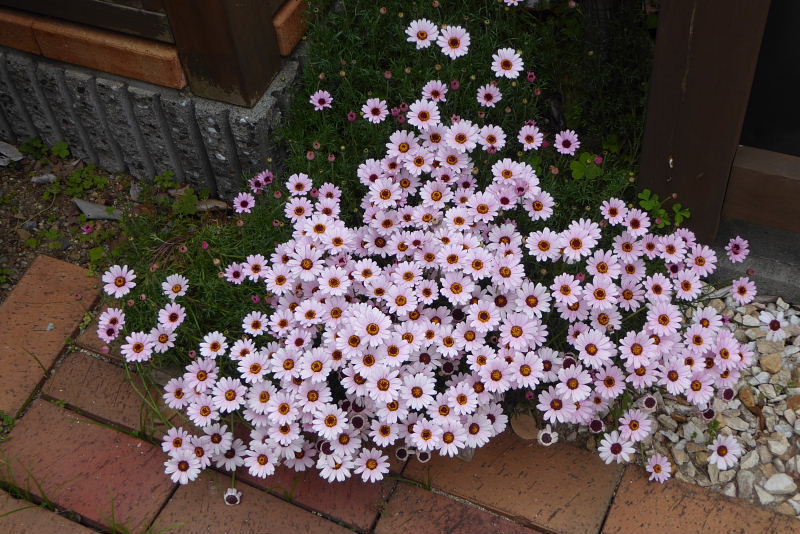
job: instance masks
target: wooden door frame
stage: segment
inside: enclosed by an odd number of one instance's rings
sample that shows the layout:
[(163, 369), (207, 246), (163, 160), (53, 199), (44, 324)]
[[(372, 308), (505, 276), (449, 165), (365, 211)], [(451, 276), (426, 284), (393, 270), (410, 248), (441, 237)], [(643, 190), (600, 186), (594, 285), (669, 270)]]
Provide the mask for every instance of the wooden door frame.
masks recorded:
[(703, 242), (711, 242), (716, 235), (723, 210), (731, 169), (737, 152), (770, 4), (770, 0), (670, 0), (661, 4), (655, 54), (642, 150), (639, 184), (664, 196), (676, 194), (680, 202), (692, 210), (689, 225)]

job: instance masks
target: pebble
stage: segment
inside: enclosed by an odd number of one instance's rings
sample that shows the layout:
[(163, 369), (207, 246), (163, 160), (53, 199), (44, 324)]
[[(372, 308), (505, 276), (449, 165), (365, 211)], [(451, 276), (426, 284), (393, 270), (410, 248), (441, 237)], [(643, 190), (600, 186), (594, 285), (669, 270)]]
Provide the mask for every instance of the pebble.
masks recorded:
[(753, 468), (757, 466), (760, 460), (757, 451), (751, 450), (744, 455), (740, 461), (740, 469), (749, 469)]
[(763, 505), (767, 505), (772, 503), (776, 500), (774, 496), (770, 493), (761, 487), (756, 485), (755, 487), (755, 491), (758, 497), (759, 502)]
[(789, 444), (787, 439), (785, 435), (780, 434), (776, 437), (768, 440), (767, 444), (769, 449), (772, 454), (776, 456), (780, 456), (784, 454), (789, 448)]
[(793, 409), (791, 410), (788, 409), (783, 411), (783, 418), (787, 420), (785, 421), (794, 427), (794, 422), (797, 421), (797, 415)]
[(762, 445), (757, 448), (761, 464), (765, 464), (771, 462), (771, 454), (768, 447)]
[[(669, 416), (665, 414), (661, 414), (656, 417), (660, 424), (668, 430), (674, 432), (678, 427), (678, 423), (674, 419)], [(800, 396), (798, 399), (800, 400)]]
[(749, 327), (757, 327), (761, 326), (761, 322), (757, 317), (749, 315), (745, 315), (742, 319), (742, 324)]
[(755, 475), (752, 471), (740, 470), (736, 475), (736, 482), (738, 490), (737, 494), (739, 498), (750, 500), (753, 496), (755, 480)]
[(785, 465), (781, 459), (776, 457), (773, 461), (773, 465), (779, 473), (785, 473)]
[(764, 489), (774, 495), (782, 495), (793, 494), (797, 490), (797, 486), (793, 479), (788, 475), (784, 473), (778, 473), (771, 476), (764, 484)]
[(723, 494), (729, 497), (736, 497), (736, 487), (734, 483), (730, 483), (725, 486), (722, 491)]
[(50, 184), (54, 183), (56, 179), (56, 175), (51, 173), (41, 175), (32, 177), (31, 182), (35, 184)]
[(725, 420), (723, 425), (737, 431), (742, 432), (749, 428), (749, 424), (742, 419), (738, 417), (730, 417)]
[(781, 347), (781, 353), (776, 352), (762, 355), (759, 361), (760, 367), (765, 371), (772, 374), (776, 374), (781, 370), (783, 363), (783, 357), (782, 353), (783, 347)]
[(672, 451), (673, 458), (679, 466), (684, 464), (688, 462), (689, 460), (688, 454), (684, 450), (674, 447)]

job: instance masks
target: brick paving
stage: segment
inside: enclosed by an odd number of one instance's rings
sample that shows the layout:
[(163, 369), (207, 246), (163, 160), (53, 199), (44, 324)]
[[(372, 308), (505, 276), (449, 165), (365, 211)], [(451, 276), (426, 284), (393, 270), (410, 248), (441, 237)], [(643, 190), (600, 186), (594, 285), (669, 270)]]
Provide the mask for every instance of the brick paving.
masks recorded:
[[(82, 269), (40, 256), (0, 310), (0, 408), (18, 416), (14, 427), (0, 444), (0, 483), (28, 490), (35, 500), (49, 503), (48, 509), (14, 498), (0, 488), (0, 533), (87, 533), (95, 529), (164, 532), (255, 532), (464, 533), (569, 533), (800, 532), (799, 520), (675, 480), (663, 485), (649, 483), (641, 467), (605, 466), (595, 454), (562, 443), (546, 449), (507, 432), (476, 453), (473, 461), (437, 457), (424, 465), (412, 459), (407, 465), (392, 461), (393, 476), (381, 484), (365, 485), (358, 478), (328, 485), (313, 473), (297, 474), (285, 469), (264, 481), (239, 472), (236, 485), (245, 494), (239, 506), (226, 506), (221, 497), (232, 479), (215, 471), (205, 471), (195, 483), (177, 488), (163, 473), (164, 455), (158, 446), (130, 435), (131, 429), (159, 436), (165, 428), (147, 417), (137, 390), (143, 390), (141, 379), (124, 371), (112, 353), (106, 357), (76, 352), (65, 354), (65, 338), (74, 334), (87, 309), (97, 300), (95, 284)], [(97, 352), (102, 346), (92, 341), (93, 327), (77, 341), (80, 347)]]

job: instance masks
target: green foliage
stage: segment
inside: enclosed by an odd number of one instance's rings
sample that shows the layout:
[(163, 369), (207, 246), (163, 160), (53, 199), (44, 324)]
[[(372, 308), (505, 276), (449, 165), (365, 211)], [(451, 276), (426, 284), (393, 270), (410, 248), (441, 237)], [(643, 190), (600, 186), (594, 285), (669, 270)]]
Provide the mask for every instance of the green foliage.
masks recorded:
[(569, 164), (574, 179), (581, 179), (585, 178), (591, 180), (595, 179), (602, 175), (602, 167), (597, 163), (599, 155), (583, 152)]
[(20, 152), (35, 160), (40, 160), (49, 155), (49, 148), (41, 138), (36, 137), (29, 140), (22, 144), (19, 148)]
[(721, 428), (721, 424), (718, 419), (714, 419), (709, 422), (707, 426), (708, 436), (709, 443), (713, 441), (717, 436)]
[(4, 284), (9, 282), (10, 276), (12, 274), (12, 270), (9, 268), (3, 267), (1, 268), (0, 269), (0, 284)]
[(188, 188), (181, 196), (176, 199), (172, 207), (173, 214), (181, 216), (193, 215), (198, 212), (197, 204), (199, 200), (198, 196), (192, 188)]
[[(180, 184), (168, 172), (143, 185), (142, 201), (149, 208), (123, 217), (122, 232), (131, 237), (104, 257), (98, 249), (95, 259), (130, 265), (137, 271), (137, 286), (128, 298), (126, 331), (150, 331), (158, 310), (167, 303), (160, 286), (166, 276), (180, 271), (192, 285), (183, 304), (188, 312), (175, 348), (153, 359), (154, 366), (185, 365), (185, 356), (209, 330), (227, 334), (241, 331), (241, 318), (252, 310), (269, 313), (263, 288), (231, 284), (218, 277), (227, 264), (244, 261), (248, 254), (269, 254), (291, 235), (291, 226), (282, 215), (287, 192), (282, 185), (289, 173), (306, 172), (317, 186), (329, 181), (342, 188), (341, 217), (349, 225), (360, 223), (363, 213), (360, 205), (365, 189), (356, 176), (357, 167), (367, 159), (382, 157), (384, 140), (397, 128), (409, 128), (391, 117), (376, 126), (360, 117), (352, 123), (347, 118), (348, 112), (358, 112), (369, 97), (386, 99), (390, 108), (415, 101), (427, 80), (460, 81), (460, 90), (450, 90), (441, 110), (446, 123), (455, 111), (482, 124), (499, 124), (507, 134), (507, 146), (495, 156), (478, 150), (472, 154), (482, 186), (488, 181), (487, 168), (497, 159), (507, 157), (529, 163), (537, 172), (543, 189), (552, 194), (559, 205), (548, 226), (558, 230), (570, 220), (596, 212), (601, 201), (613, 195), (634, 201), (632, 184), (636, 169), (652, 47), (640, 3), (630, 0), (617, 3), (604, 40), (597, 39), (592, 17), (560, 0), (551, 2), (548, 10), (533, 12), (518, 8), (508, 9), (495, 0), (448, 0), (435, 7), (430, 0), (414, 0), (392, 5), (386, 15), (380, 13), (381, 5), (371, 0), (346, 0), (337, 11), (326, 12), (327, 2), (312, 0), (311, 45), (303, 80), (293, 88), (295, 94), (283, 128), (275, 140), (282, 149), (286, 170), (256, 201), (255, 211), (234, 225), (213, 213), (197, 212), (198, 192), (186, 187), (176, 199), (172, 198)], [(451, 61), (435, 46), (420, 51), (405, 40), (405, 28), (415, 18), (427, 18), (439, 24), (462, 25), (471, 33), (469, 55)], [(501, 46), (521, 50), (526, 70), (537, 73), (533, 84), (523, 75), (517, 80), (502, 80), (503, 100), (494, 108), (481, 108), (475, 98), (477, 87), (496, 79), (488, 67), (492, 56)], [(559, 155), (551, 149), (523, 152), (516, 138), (520, 126), (533, 119), (552, 143), (554, 133), (567, 127), (578, 131), (583, 151), (575, 158)], [(307, 99), (317, 89), (329, 90), (335, 99), (332, 109), (316, 113)], [(527, 221), (520, 208), (508, 215), (519, 220), (522, 233), (542, 228), (543, 223)]]
[(51, 154), (61, 158), (66, 158), (70, 156), (70, 152), (68, 144), (64, 141), (59, 141), (49, 149)]
[(162, 191), (166, 191), (179, 185), (175, 178), (175, 172), (171, 170), (166, 170), (165, 172), (154, 177), (153, 182), (156, 188)]
[(679, 203), (674, 203), (669, 210), (665, 204), (667, 200), (661, 200), (659, 195), (648, 189), (645, 189), (638, 195), (640, 207), (650, 214), (656, 227), (660, 229), (674, 224), (675, 227), (679, 227), (686, 219), (690, 218), (691, 214), (690, 210)]
[(66, 158), (70, 156), (70, 152), (68, 144), (64, 141), (59, 141), (51, 147), (46, 144), (41, 138), (36, 137), (31, 139), (24, 143), (19, 148), (20, 152), (35, 160), (41, 160), (52, 155), (62, 158)]
[(109, 184), (108, 178), (98, 173), (95, 165), (91, 164), (82, 168), (74, 170), (64, 181), (57, 179), (44, 191), (43, 198), (46, 200), (50, 200), (61, 194), (81, 198), (89, 192), (95, 190), (104, 190)]

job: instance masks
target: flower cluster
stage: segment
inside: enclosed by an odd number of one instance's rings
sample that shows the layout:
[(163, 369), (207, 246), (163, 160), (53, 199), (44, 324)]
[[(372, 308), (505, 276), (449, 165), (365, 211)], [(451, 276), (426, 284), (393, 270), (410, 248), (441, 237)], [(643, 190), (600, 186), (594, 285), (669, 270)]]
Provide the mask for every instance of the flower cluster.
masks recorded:
[[(314, 466), (327, 481), (339, 481), (355, 475), (370, 482), (382, 479), (390, 470), (386, 448), (395, 447), (400, 458), (415, 453), (420, 460), (482, 446), (507, 427), (503, 401), (514, 389), (524, 392), (548, 426), (538, 440), (548, 446), (559, 438), (549, 425), (579, 425), (603, 435), (597, 451), (606, 462), (629, 462), (637, 445), (655, 429), (650, 415), (658, 403), (645, 392), (658, 386), (706, 410), (717, 391), (732, 386), (752, 359), (752, 351), (723, 328), (722, 316), (699, 301), (708, 292), (703, 280), (716, 269), (717, 256), (684, 228), (663, 236), (652, 233), (649, 215), (614, 198), (603, 203), (596, 218), (579, 218), (558, 229), (548, 224), (557, 205), (528, 162), (498, 155), (489, 169), (477, 169), (471, 155), (480, 149), (493, 155), (504, 148), (508, 134), (501, 127), (457, 117), (445, 119), (446, 86), (433, 79), (407, 111), (410, 128), (397, 130), (386, 140), (384, 153), (361, 164), (357, 175), (367, 190), (362, 202), (363, 224), (351, 229), (340, 218), (341, 189), (330, 182), (313, 191), (311, 177), (297, 173), (287, 180), (286, 216), (292, 223), (292, 237), (268, 255), (255, 253), (223, 269), (230, 283), (265, 287), (274, 296), (272, 313), (253, 311), (242, 318), (242, 336), (234, 338), (210, 331), (198, 346), (199, 357), (165, 387), (168, 406), (182, 410), (204, 434), (197, 436), (177, 427), (164, 438), (167, 471), (177, 483), (188, 483), (210, 464), (229, 471), (244, 465), (252, 476), (267, 477), (281, 464), (301, 472)], [(164, 283), (164, 292), (172, 301), (158, 313), (158, 324), (150, 333), (132, 332), (122, 349), (127, 361), (141, 362), (171, 346), (186, 309), (173, 301), (185, 293), (189, 282), (175, 275)], [(438, 28), (428, 20), (417, 20), (408, 27), (409, 40), (422, 49), (436, 42), (452, 59), (467, 53), (470, 37), (462, 27)], [(516, 78), (523, 67), (522, 55), (511, 49), (499, 49), (489, 64), (498, 79)], [(544, 135), (532, 121), (522, 126), (517, 137), (524, 150), (542, 150)], [(126, 294), (134, 275), (116, 267), (107, 276), (107, 292), (118, 297)], [(114, 339), (125, 320), (120, 310), (109, 309), (101, 322), (101, 338)], [(553, 149), (572, 156), (580, 143), (574, 130), (557, 133)], [(713, 445), (721, 469), (735, 462), (739, 449), (730, 440)], [(249, 444), (237, 439), (223, 422), (236, 414), (252, 428)], [(746, 277), (733, 283), (732, 297), (742, 304), (753, 300), (756, 289)], [(387, 116), (387, 102), (371, 98), (364, 106), (364, 116), (375, 124)], [(657, 454), (647, 464), (653, 480), (668, 479), (672, 466)], [(320, 90), (310, 99), (319, 110), (331, 107), (332, 97)], [(743, 259), (748, 247), (742, 239), (729, 247), (732, 261)], [(249, 195), (238, 197), (239, 211), (247, 213), (255, 200)], [(618, 403), (628, 406), (619, 418), (609, 415)], [(524, 215), (534, 231), (522, 233), (519, 222)]]

